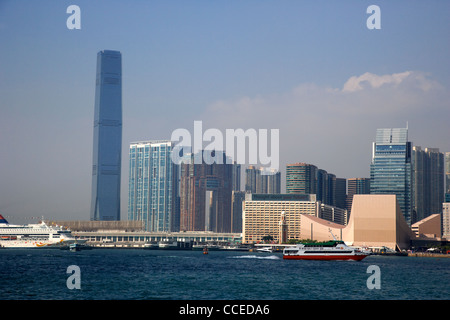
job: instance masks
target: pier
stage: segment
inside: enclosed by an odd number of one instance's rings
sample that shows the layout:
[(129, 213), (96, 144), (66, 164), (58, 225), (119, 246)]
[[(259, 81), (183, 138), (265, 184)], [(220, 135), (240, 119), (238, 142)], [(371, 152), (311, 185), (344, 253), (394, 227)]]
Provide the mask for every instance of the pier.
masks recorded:
[(416, 252), (412, 253), (408, 253), (408, 256), (411, 257), (424, 257), (441, 258), (450, 258), (450, 254), (440, 253), (421, 252), (420, 252)]
[(157, 244), (161, 242), (174, 242), (188, 244), (208, 244), (206, 243), (222, 245), (240, 244), (241, 240), (241, 234), (233, 233), (196, 232), (175, 232), (171, 233), (159, 232), (147, 232), (143, 231), (139, 232), (115, 231), (77, 231), (72, 233), (80, 239), (85, 240), (90, 246), (98, 248), (144, 248), (151, 244)]

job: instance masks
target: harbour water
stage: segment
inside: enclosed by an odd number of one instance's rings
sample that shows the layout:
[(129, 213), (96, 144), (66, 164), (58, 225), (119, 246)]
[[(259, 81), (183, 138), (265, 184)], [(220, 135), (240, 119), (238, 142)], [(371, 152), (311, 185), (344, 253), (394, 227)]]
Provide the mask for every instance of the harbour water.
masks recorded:
[[(0, 283), (0, 300), (7, 300), (281, 300), (447, 300), (450, 296), (450, 259), (423, 257), (371, 256), (361, 261), (287, 261), (278, 253), (235, 252), (229, 251), (211, 251), (206, 255), (199, 251), (183, 251), (128, 249), (96, 249), (76, 252), (54, 249), (1, 249), (0, 254), (0, 269), (3, 277)], [(68, 280), (73, 274), (68, 270), (69, 265), (79, 267), (78, 279), (79, 288), (69, 289)], [(378, 288), (369, 289), (368, 280), (371, 275), (369, 266), (379, 267)]]

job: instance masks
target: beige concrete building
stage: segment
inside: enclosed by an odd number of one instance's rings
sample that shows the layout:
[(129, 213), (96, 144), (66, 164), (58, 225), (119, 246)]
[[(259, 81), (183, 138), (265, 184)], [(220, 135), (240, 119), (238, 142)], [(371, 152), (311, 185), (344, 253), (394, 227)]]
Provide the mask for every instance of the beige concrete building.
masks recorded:
[(399, 249), (409, 249), (410, 241), (414, 236), (406, 222), (400, 208), (396, 195), (371, 195), (354, 195), (351, 213), (348, 225), (342, 231), (342, 240), (348, 244), (357, 246), (380, 247), (384, 246), (394, 250)]
[(416, 237), (423, 238), (441, 238), (441, 214), (433, 214), (413, 224), (411, 228), (414, 233)]

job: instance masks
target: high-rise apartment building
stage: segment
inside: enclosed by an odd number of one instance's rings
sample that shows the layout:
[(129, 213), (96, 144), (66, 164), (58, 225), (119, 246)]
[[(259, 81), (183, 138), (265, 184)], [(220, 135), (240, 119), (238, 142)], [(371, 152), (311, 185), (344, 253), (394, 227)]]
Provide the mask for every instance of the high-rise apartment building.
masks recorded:
[(242, 231), (242, 220), (243, 202), (245, 199), (245, 194), (247, 194), (243, 191), (237, 191), (233, 190), (232, 193), (232, 209), (231, 228), (231, 232), (234, 233), (241, 233)]
[(333, 197), (331, 193), (330, 187), (333, 187), (333, 178), (335, 178), (335, 175), (328, 174), (328, 172), (322, 169), (318, 169), (317, 171), (316, 186), (316, 190), (317, 200), (320, 201), (325, 202), (329, 200), (332, 200)]
[(93, 145), (92, 190), (90, 220), (120, 220), (120, 195), (121, 173), (122, 129), (122, 70), (121, 53), (117, 51), (104, 50), (97, 53), (96, 89), (95, 94), (94, 132)]
[(178, 166), (173, 163), (171, 158), (173, 147), (173, 142), (164, 140), (136, 142), (130, 144), (129, 155), (129, 186), (128, 209), (128, 220), (133, 220), (144, 221), (145, 231), (163, 232), (178, 231), (179, 227), (178, 192)]
[(395, 194), (405, 219), (410, 226), (411, 222), (412, 202), (412, 175), (411, 158), (412, 144), (408, 140), (408, 128), (388, 128), (386, 129), (378, 129), (376, 133), (376, 139), (373, 144), (372, 161), (370, 167), (370, 190), (371, 194)]
[(438, 148), (426, 148), (424, 150), (419, 146), (414, 146), (412, 152), (413, 188), (413, 200), (412, 223), (422, 220), (432, 214), (441, 213), (444, 200), (444, 154), (440, 153)]
[(279, 194), (281, 191), (281, 173), (273, 171), (269, 172), (265, 172), (266, 169), (257, 167), (250, 165), (246, 170), (246, 178), (245, 191), (251, 193), (255, 193), (268, 194), (266, 193), (275, 194)]
[(180, 166), (181, 173), (180, 182), (180, 231), (200, 231), (231, 232), (232, 202), (232, 190), (233, 186), (232, 179), (232, 164), (226, 164), (226, 154), (220, 151), (212, 151), (215, 152), (221, 152), (223, 156), (223, 165), (212, 161), (204, 161), (208, 154), (203, 151), (202, 163), (198, 164), (194, 162), (195, 154), (186, 155)]
[(446, 183), (445, 192), (446, 194), (450, 194), (450, 152), (446, 152), (445, 155), (445, 177)]
[(336, 178), (335, 195), (335, 202), (334, 204), (330, 203), (327, 204), (331, 205), (336, 206), (336, 207), (344, 209), (346, 208), (346, 204), (347, 186), (347, 179), (343, 178)]
[(241, 164), (236, 164), (238, 163), (234, 162), (232, 168), (232, 190), (235, 191), (241, 191)]

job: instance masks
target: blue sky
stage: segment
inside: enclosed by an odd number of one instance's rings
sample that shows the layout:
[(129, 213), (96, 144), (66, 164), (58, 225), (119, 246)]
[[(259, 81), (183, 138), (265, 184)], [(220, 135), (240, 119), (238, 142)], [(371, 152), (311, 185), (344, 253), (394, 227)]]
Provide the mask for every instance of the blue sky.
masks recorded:
[[(213, 1), (2, 1), (0, 6), (0, 212), (12, 220), (19, 217), (44, 216), (53, 219), (89, 219), (96, 53), (102, 49), (120, 50), (123, 57), (123, 166), (122, 217), (126, 218), (128, 164), (127, 150), (130, 142), (151, 139), (168, 139), (175, 128), (193, 129), (193, 120), (203, 120), (205, 128), (280, 128), (280, 158), (282, 174), (286, 163), (310, 162), (340, 177), (368, 177), (372, 145), (376, 128), (410, 126), (410, 138), (416, 146), (440, 148), (442, 152), (450, 151), (448, 119), (450, 115), (449, 97), (450, 3), (446, 1), (276, 1), (267, 0)], [(68, 30), (66, 8), (73, 3), (81, 8), (81, 30)], [(381, 8), (381, 30), (368, 30), (366, 8), (373, 3)]]

